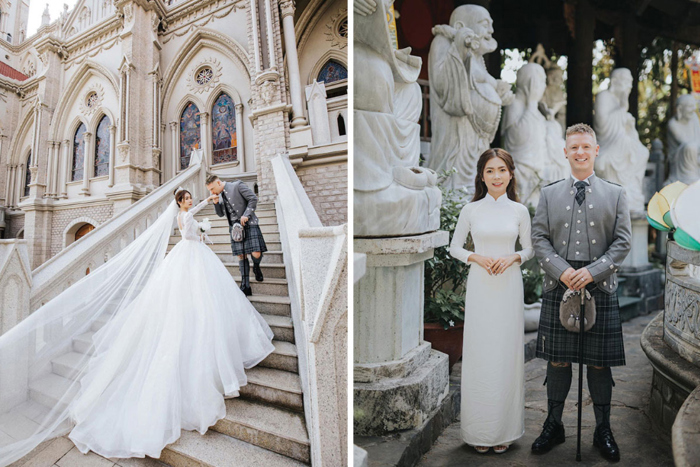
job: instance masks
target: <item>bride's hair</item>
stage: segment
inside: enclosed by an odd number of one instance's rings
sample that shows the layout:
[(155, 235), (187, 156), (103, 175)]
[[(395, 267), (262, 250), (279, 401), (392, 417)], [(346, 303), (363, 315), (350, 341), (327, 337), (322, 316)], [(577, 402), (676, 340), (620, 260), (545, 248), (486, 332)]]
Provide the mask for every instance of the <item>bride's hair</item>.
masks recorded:
[(190, 192), (184, 189), (180, 189), (182, 190), (175, 190), (174, 194), (176, 202), (177, 202), (178, 206), (180, 206), (180, 203), (184, 200), (185, 194), (191, 194)]
[(509, 172), (510, 172), (511, 178), (506, 191), (508, 198), (518, 203), (517, 186), (514, 161), (511, 155), (506, 151), (500, 148), (489, 148), (480, 157), (477, 163), (477, 168), (475, 180), (475, 193), (472, 202), (477, 201), (484, 198), (488, 192), (485, 182), (483, 180), (483, 175), (487, 162), (494, 158), (499, 158), (504, 161)]

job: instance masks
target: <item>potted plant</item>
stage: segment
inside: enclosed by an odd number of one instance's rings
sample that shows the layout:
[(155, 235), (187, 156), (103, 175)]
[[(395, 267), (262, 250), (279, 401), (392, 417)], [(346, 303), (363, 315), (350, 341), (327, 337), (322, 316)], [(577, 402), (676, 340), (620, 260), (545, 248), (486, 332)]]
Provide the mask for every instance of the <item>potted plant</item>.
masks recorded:
[[(451, 257), (449, 253), (449, 245), (434, 249), (434, 257), (425, 262), (424, 334), (424, 340), (431, 342), (433, 348), (449, 355), (450, 369), (461, 358), (462, 354), (465, 289), (469, 267), (463, 263)], [(460, 212), (465, 203), (458, 191), (444, 188), (442, 182), (455, 171), (453, 169), (440, 175), (440, 187), (442, 194), (441, 219), (441, 229), (449, 232), (450, 241), (454, 233)], [(471, 242), (469, 237), (468, 246)]]

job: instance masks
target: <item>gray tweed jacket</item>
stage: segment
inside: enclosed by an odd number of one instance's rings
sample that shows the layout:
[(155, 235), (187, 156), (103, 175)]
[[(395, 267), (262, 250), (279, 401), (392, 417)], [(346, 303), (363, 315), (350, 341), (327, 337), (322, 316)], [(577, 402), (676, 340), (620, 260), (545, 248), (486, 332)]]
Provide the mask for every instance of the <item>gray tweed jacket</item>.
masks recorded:
[(590, 186), (586, 187), (584, 202), (580, 207), (575, 200), (576, 187), (571, 176), (543, 187), (540, 199), (532, 225), (532, 242), (539, 263), (546, 274), (544, 286), (545, 292), (555, 289), (560, 277), (570, 266), (569, 261), (575, 260), (592, 261), (587, 267), (599, 289), (611, 295), (617, 290), (618, 282), (616, 274), (631, 248), (631, 223), (624, 187), (593, 176), (589, 178)]
[[(226, 216), (230, 225), (238, 221), (241, 217), (245, 216), (249, 218), (248, 223), (251, 225), (258, 225), (258, 219), (254, 212), (256, 208), (258, 199), (253, 190), (240, 180), (232, 182), (225, 182), (224, 186), (224, 190), (219, 196), (219, 202), (214, 205), (216, 213), (220, 218)], [(234, 216), (229, 216), (227, 211), (224, 206), (223, 194), (224, 192), (234, 211)]]

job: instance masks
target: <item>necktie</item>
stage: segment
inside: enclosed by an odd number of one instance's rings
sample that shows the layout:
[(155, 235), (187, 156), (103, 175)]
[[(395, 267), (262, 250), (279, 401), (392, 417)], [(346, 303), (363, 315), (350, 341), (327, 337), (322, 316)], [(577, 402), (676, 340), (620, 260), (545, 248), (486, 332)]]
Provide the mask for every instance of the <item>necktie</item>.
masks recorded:
[(578, 181), (574, 183), (577, 189), (576, 196), (575, 194), (575, 199), (579, 206), (582, 204), (585, 199), (585, 187), (588, 185), (584, 182), (582, 181)]

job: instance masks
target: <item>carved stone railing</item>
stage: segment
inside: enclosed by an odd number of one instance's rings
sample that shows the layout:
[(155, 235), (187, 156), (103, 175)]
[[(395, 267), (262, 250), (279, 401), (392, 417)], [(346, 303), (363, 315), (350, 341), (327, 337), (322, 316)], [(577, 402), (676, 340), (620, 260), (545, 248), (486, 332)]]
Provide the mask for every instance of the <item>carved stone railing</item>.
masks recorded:
[(674, 351), (694, 365), (700, 368), (700, 280), (696, 276), (696, 268), (700, 267), (700, 251), (692, 251), (684, 248), (674, 242), (668, 242), (667, 265), (667, 271), (665, 291), (664, 340)]
[(189, 190), (195, 199), (203, 199), (205, 192), (204, 181), (206, 177), (206, 167), (199, 150), (193, 153), (189, 168), (172, 179), (116, 216), (99, 226), (79, 241), (72, 244), (33, 271), (33, 283), (29, 309), (35, 310), (86, 275), (88, 268), (93, 271), (130, 244), (137, 236), (148, 228), (167, 207), (173, 199), (173, 191), (180, 186)]
[(288, 282), (304, 401), (305, 416), (310, 439), (312, 465), (347, 465), (347, 382), (348, 308), (347, 279), (347, 224), (324, 228), (286, 154), (278, 154), (272, 162), (278, 196), (275, 203)]

